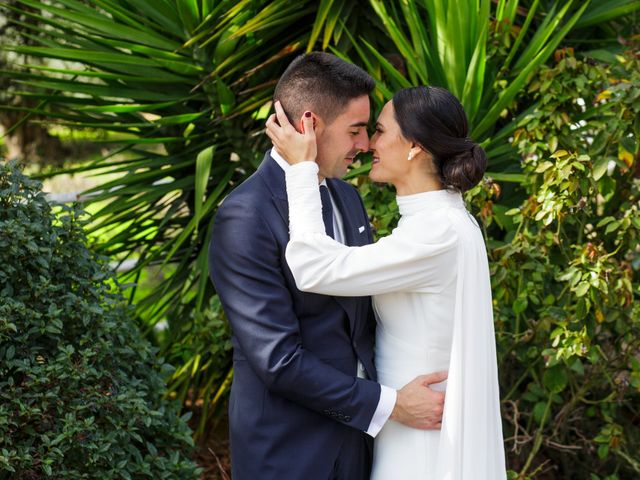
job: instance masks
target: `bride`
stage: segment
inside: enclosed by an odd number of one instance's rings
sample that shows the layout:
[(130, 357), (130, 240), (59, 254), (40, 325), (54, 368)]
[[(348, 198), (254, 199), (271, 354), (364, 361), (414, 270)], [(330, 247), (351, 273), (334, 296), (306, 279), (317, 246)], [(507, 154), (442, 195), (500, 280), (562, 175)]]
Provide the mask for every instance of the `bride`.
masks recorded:
[(506, 478), (499, 400), (492, 304), (486, 248), (478, 224), (465, 208), (462, 193), (481, 181), (486, 165), (486, 154), (468, 136), (467, 116), (458, 100), (444, 88), (420, 87), (400, 90), (383, 108), (369, 145), (373, 156), (370, 179), (394, 185), (401, 217), (393, 233), (373, 244), (360, 247), (348, 247), (326, 236), (318, 184), (313, 112), (306, 112), (302, 118), (303, 131), (300, 135), (288, 121), (279, 103), (267, 123), (267, 132), (278, 152), (293, 166), (286, 171), (290, 221), (290, 241), (285, 255), (300, 290), (335, 296), (372, 296), (377, 319), (375, 360), (380, 383), (398, 389), (423, 372), (449, 370), (441, 431), (416, 430), (389, 419), (375, 440), (372, 479), (497, 480)]

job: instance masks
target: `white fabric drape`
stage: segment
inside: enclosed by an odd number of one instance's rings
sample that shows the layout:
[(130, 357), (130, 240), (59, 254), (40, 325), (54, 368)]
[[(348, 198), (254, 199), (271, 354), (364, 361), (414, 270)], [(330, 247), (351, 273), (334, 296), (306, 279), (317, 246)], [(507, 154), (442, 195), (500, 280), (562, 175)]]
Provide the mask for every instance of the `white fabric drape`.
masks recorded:
[(392, 234), (371, 245), (360, 247), (346, 247), (325, 235), (318, 187), (317, 164), (303, 161), (286, 171), (291, 237), (286, 254), (288, 264), (301, 290), (339, 296), (373, 295), (379, 323), (376, 350), (376, 361), (381, 382), (398, 389), (415, 375), (449, 367), (442, 431), (438, 432), (417, 431), (389, 421), (377, 439), (372, 478), (386, 478), (387, 472), (402, 472), (402, 478), (428, 480), (501, 480), (506, 478), (501, 422), (490, 282), (485, 245), (479, 228), (465, 208), (460, 194), (447, 191), (430, 192), (398, 198), (402, 218)]

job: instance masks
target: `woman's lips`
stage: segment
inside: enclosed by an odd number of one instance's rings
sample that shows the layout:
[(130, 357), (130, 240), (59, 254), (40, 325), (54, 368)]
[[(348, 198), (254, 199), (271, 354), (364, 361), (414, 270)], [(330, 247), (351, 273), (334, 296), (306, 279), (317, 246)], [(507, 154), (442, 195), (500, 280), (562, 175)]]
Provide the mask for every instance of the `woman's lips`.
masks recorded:
[(372, 164), (375, 164), (380, 162), (380, 161), (379, 157), (374, 157), (376, 156), (372, 157)]

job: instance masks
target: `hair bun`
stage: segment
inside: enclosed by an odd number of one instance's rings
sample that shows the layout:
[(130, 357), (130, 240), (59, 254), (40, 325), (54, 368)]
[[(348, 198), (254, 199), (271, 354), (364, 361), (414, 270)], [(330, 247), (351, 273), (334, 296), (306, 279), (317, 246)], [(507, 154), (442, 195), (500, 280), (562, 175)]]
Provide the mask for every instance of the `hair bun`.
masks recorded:
[(477, 185), (482, 179), (487, 166), (487, 157), (485, 152), (482, 147), (474, 143), (472, 147), (459, 153), (453, 155), (442, 163), (442, 177), (446, 186), (454, 188), (462, 192), (466, 191)]

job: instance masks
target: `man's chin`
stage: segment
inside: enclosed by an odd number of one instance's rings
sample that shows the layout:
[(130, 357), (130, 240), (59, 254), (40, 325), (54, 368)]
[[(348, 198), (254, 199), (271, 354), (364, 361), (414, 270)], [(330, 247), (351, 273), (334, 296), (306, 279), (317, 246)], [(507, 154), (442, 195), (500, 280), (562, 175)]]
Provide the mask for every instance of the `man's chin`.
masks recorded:
[(340, 175), (336, 175), (336, 178), (342, 178), (347, 174), (348, 170), (348, 168), (344, 168), (346, 169), (341, 170), (339, 174)]
[(341, 166), (340, 164), (336, 170), (337, 170), (339, 174), (338, 178), (341, 178), (345, 176), (349, 170), (350, 165), (354, 164), (351, 160), (350, 162), (344, 162)]

